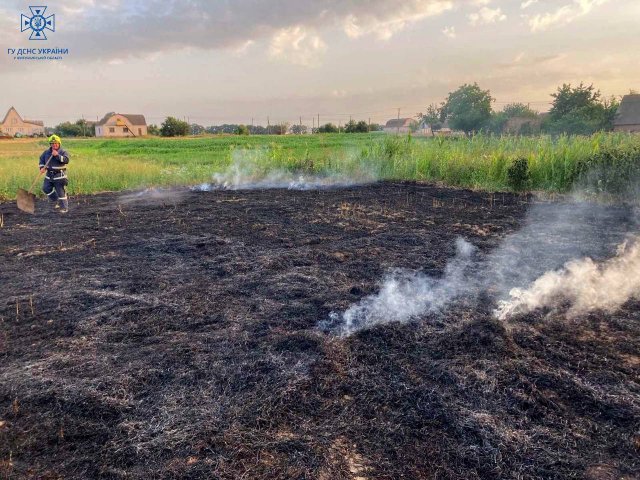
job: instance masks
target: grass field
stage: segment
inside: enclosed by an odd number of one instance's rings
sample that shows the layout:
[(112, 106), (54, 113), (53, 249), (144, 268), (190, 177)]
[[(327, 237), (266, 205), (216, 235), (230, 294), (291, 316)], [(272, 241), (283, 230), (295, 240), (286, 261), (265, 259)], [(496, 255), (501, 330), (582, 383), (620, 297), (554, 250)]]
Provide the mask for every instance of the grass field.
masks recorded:
[[(158, 186), (185, 185), (209, 181), (214, 173), (223, 171), (236, 159), (250, 154), (264, 172), (277, 170), (300, 171), (324, 175), (336, 173), (348, 175), (365, 170), (375, 178), (397, 180), (441, 181), (446, 184), (494, 191), (520, 189), (564, 192), (571, 189), (577, 181), (587, 181), (598, 189), (619, 191), (636, 179), (640, 164), (640, 136), (623, 134), (598, 134), (591, 137), (509, 137), (439, 138), (433, 139), (379, 134), (337, 134), (294, 136), (228, 136), (172, 139), (156, 138), (107, 140), (99, 139), (63, 139), (64, 146), (71, 154), (69, 191), (72, 195)], [(37, 171), (37, 158), (47, 145), (43, 138), (0, 141), (0, 199), (14, 199), (16, 189), (28, 187)], [(521, 172), (510, 173), (510, 168), (517, 159), (526, 159), (527, 171)], [(523, 176), (518, 184), (517, 175)]]

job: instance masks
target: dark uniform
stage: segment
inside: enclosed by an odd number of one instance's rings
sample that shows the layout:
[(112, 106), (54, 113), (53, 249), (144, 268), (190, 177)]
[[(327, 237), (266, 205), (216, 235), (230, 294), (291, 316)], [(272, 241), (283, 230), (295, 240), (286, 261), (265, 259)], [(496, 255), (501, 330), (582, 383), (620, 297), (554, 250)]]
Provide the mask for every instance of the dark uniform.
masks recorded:
[(52, 147), (41, 153), (39, 164), (41, 169), (48, 163), (43, 185), (42, 190), (49, 198), (53, 202), (58, 206), (58, 200), (62, 211), (66, 212), (68, 209), (68, 201), (65, 187), (69, 184), (66, 173), (66, 169), (70, 159), (69, 154), (63, 149), (59, 147), (57, 156), (52, 156)]

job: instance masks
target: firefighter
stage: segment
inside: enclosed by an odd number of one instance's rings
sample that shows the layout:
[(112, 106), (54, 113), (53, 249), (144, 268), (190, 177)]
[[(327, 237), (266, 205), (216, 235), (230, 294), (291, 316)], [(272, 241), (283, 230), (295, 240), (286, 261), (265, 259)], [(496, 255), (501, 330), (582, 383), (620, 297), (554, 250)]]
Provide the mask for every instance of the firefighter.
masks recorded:
[(65, 187), (69, 184), (66, 173), (66, 169), (70, 159), (69, 155), (65, 150), (61, 148), (61, 142), (60, 137), (56, 135), (51, 135), (49, 139), (50, 148), (44, 151), (40, 157), (39, 164), (41, 173), (45, 173), (45, 177), (42, 189), (53, 204), (54, 211), (57, 210), (61, 213), (68, 213), (68, 201)]

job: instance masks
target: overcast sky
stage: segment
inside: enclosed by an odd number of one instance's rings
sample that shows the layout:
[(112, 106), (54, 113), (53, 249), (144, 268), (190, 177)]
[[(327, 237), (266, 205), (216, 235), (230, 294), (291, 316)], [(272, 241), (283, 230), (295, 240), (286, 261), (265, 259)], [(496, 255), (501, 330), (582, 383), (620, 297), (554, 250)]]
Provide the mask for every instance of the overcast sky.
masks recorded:
[[(465, 83), (477, 82), (496, 98), (495, 109), (515, 101), (527, 103), (539, 111), (547, 111), (550, 95), (561, 83), (592, 83), (606, 95), (622, 95), (640, 87), (640, 0), (188, 0), (101, 0), (48, 0), (45, 15), (55, 14), (56, 32), (47, 32), (48, 41), (29, 41), (29, 32), (20, 32), (20, 14), (28, 14), (31, 2), (2, 0), (0, 11), (0, 111), (15, 106), (24, 118), (44, 120), (49, 127), (63, 120), (100, 117), (109, 111), (145, 114), (149, 123), (160, 123), (167, 114), (205, 125), (228, 123), (257, 123), (303, 120), (307, 125), (318, 112), (322, 123), (364, 119), (381, 122), (398, 115), (413, 116)], [(69, 48), (70, 53), (62, 61), (15, 61), (6, 48), (57, 48)]]

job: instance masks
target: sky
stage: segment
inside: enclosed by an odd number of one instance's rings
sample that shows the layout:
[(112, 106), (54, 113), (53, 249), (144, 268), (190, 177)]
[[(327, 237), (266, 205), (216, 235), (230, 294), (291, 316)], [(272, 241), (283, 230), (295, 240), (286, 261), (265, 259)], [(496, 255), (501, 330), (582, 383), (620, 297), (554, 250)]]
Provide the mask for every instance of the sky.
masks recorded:
[[(441, 103), (451, 91), (466, 83), (476, 82), (495, 97), (495, 111), (512, 102), (527, 103), (537, 111), (547, 111), (552, 94), (562, 83), (592, 84), (606, 96), (619, 96), (640, 88), (640, 0), (148, 0), (47, 0), (45, 16), (55, 14), (55, 32), (46, 31), (47, 41), (28, 40), (30, 31), (20, 32), (21, 13), (30, 17), (30, 2), (2, 0), (0, 7), (0, 115), (13, 105), (24, 118), (44, 121), (47, 126), (84, 117), (92, 121), (110, 111), (145, 114), (148, 123), (161, 123), (168, 114), (207, 126), (228, 123), (266, 124), (283, 122), (311, 124), (319, 113), (321, 122), (345, 123), (350, 118), (383, 122), (398, 115), (411, 118), (433, 103)], [(16, 60), (7, 50), (20, 48), (69, 48), (63, 60)]]

